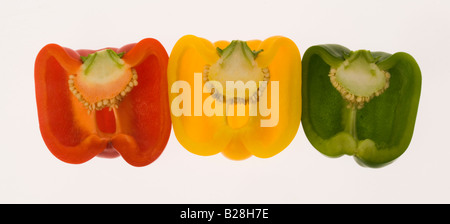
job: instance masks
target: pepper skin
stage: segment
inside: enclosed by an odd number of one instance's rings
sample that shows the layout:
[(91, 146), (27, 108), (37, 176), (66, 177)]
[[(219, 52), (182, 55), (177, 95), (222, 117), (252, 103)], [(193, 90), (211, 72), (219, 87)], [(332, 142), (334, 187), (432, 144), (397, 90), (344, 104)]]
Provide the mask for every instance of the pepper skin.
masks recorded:
[(340, 45), (319, 45), (311, 47), (305, 52), (303, 60), (303, 82), (302, 91), (303, 103), (302, 126), (309, 141), (316, 149), (325, 155), (332, 157), (338, 157), (342, 155), (352, 155), (361, 166), (380, 167), (390, 163), (403, 154), (408, 147), (412, 138), (418, 107), (421, 89), (421, 73), (419, 67), (413, 57), (406, 53), (400, 52), (392, 55), (384, 52), (352, 51)]
[(168, 105), (166, 72), (168, 60), (167, 52), (157, 40), (149, 38), (141, 40), (138, 44), (130, 44), (118, 49), (111, 48), (96, 51), (88, 50), (80, 50), (76, 51), (53, 44), (49, 44), (42, 48), (37, 56), (35, 64), (35, 84), (36, 98), (40, 129), (44, 141), (52, 154), (62, 161), (73, 164), (83, 163), (96, 156), (110, 158), (114, 158), (120, 155), (125, 161), (134, 166), (145, 166), (157, 159), (164, 149), (169, 137), (171, 128), (170, 113)]
[[(301, 116), (301, 60), (299, 51), (294, 42), (287, 38), (279, 36), (271, 37), (263, 41), (258, 40), (244, 41), (220, 41), (213, 43), (205, 39), (190, 35), (186, 35), (176, 43), (169, 58), (168, 73), (169, 94), (174, 132), (179, 142), (189, 151), (197, 155), (206, 156), (214, 155), (221, 152), (226, 157), (233, 160), (244, 160), (253, 155), (260, 158), (268, 158), (277, 154), (287, 147), (294, 137), (298, 129)], [(229, 88), (228, 82), (237, 83), (256, 83), (253, 87), (247, 86), (246, 94), (238, 95), (243, 88), (236, 88), (237, 96), (234, 96), (234, 90)], [(244, 113), (239, 114), (239, 108), (243, 109)], [(265, 111), (264, 106), (271, 109)], [(213, 110), (205, 110), (206, 107)]]

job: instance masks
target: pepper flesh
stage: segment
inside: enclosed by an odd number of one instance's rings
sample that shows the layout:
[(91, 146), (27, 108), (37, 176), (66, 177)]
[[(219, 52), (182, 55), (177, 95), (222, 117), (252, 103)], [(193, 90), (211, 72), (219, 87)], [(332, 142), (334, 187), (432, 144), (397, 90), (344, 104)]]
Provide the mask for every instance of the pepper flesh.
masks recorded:
[[(139, 85), (135, 86), (116, 106), (89, 110), (74, 92), (69, 80), (81, 75), (80, 71), (89, 56), (99, 54), (103, 51), (81, 50), (76, 51), (54, 44), (50, 44), (41, 49), (36, 59), (35, 68), (35, 82), (36, 98), (40, 128), (43, 139), (52, 154), (64, 162), (76, 164), (83, 163), (97, 156), (111, 158), (121, 156), (125, 161), (134, 166), (145, 166), (157, 159), (164, 149), (169, 137), (171, 128), (170, 114), (167, 102), (167, 85), (166, 72), (168, 56), (164, 48), (157, 40), (149, 38), (142, 40), (136, 44), (127, 45), (119, 49), (109, 48), (114, 54), (122, 52), (121, 57), (125, 66), (134, 69), (139, 76)], [(105, 62), (98, 62), (100, 67), (106, 66), (107, 68), (94, 68), (88, 73), (97, 72), (103, 72), (108, 68)], [(103, 88), (113, 88), (108, 85)], [(91, 91), (97, 91), (94, 87)]]
[[(303, 103), (302, 126), (309, 141), (320, 152), (331, 157), (338, 157), (345, 154), (354, 156), (355, 160), (362, 166), (379, 167), (389, 164), (405, 152), (412, 138), (417, 113), (421, 87), (421, 72), (415, 60), (409, 54), (401, 52), (392, 55), (384, 52), (371, 52), (362, 50), (353, 52), (341, 45), (318, 45), (310, 48), (306, 51), (303, 60), (303, 82), (302, 91)], [(339, 68), (343, 68), (340, 79), (338, 78)], [(351, 69), (345, 71), (344, 67), (352, 67), (351, 63), (355, 63)]]
[[(232, 160), (241, 160), (246, 159), (253, 155), (262, 158), (272, 157), (287, 147), (294, 137), (298, 129), (301, 115), (301, 63), (299, 51), (295, 43), (287, 38), (278, 36), (269, 38), (263, 41), (256, 40), (246, 41), (220, 41), (213, 43), (205, 39), (190, 35), (181, 38), (174, 47), (169, 60), (168, 73), (169, 87), (172, 91), (169, 96), (171, 105), (189, 107), (186, 114), (176, 112), (172, 106), (172, 119), (175, 134), (179, 142), (189, 151), (197, 155), (208, 156), (220, 153)], [(202, 87), (209, 81), (216, 81), (216, 84), (228, 81), (251, 81), (263, 83), (267, 82), (267, 88), (252, 89), (250, 86), (244, 96), (233, 98), (228, 96), (229, 91), (222, 91), (215, 89), (219, 94), (207, 91), (199, 92), (188, 89), (192, 100), (180, 102), (180, 84), (178, 80), (194, 88), (196, 84)], [(250, 111), (260, 105), (265, 99), (268, 105), (279, 104), (279, 119), (277, 124), (271, 127), (261, 127), (261, 122), (266, 121), (267, 115), (258, 112), (256, 116), (251, 116)], [(217, 113), (224, 116), (213, 115), (208, 117), (205, 111), (196, 111), (196, 103), (200, 106), (211, 103), (210, 95), (213, 95)], [(270, 83), (276, 81), (278, 82), (279, 98), (271, 100), (272, 93), (276, 90)], [(227, 59), (231, 67), (214, 70), (214, 66), (218, 66)], [(194, 73), (203, 73), (203, 80), (196, 81)], [(245, 114), (234, 113), (240, 107), (245, 108)], [(230, 72), (235, 69), (240, 72)], [(253, 76), (249, 72), (254, 70)], [(229, 58), (223, 58), (226, 54)], [(258, 93), (256, 97), (253, 93)]]

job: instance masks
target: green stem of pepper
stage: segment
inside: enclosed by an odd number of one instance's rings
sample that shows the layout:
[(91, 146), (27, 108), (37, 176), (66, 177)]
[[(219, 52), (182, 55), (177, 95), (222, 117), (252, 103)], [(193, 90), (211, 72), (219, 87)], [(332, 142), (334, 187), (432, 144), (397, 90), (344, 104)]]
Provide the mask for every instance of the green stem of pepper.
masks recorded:
[(110, 49), (106, 49), (104, 50), (98, 51), (91, 54), (85, 57), (81, 55), (81, 59), (83, 63), (84, 69), (84, 75), (88, 75), (91, 71), (94, 66), (99, 67), (99, 65), (104, 65), (103, 66), (103, 67), (100, 66), (100, 71), (104, 71), (103, 73), (107, 74), (110, 71), (105, 71), (104, 72), (105, 64), (111, 64), (114, 68), (114, 66), (120, 69), (123, 67), (124, 63), (121, 59), (121, 57), (125, 54), (121, 53), (117, 54), (117, 53)]
[[(255, 50), (251, 50), (246, 41), (234, 40), (226, 47), (227, 48), (221, 49), (217, 46), (216, 51), (221, 58), (222, 61), (226, 61), (234, 52), (235, 54), (235, 48), (240, 49), (242, 54), (250, 65), (253, 66), (253, 62), (256, 57), (257, 57), (259, 53), (263, 52), (263, 48), (257, 51)], [(240, 51), (236, 52), (237, 53)]]

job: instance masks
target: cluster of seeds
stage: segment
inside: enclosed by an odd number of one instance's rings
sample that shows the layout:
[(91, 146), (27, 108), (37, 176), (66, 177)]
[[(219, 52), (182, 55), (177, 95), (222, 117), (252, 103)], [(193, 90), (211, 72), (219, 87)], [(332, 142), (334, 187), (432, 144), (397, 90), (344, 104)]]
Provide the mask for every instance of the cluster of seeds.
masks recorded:
[(338, 90), (341, 95), (348, 103), (347, 107), (350, 108), (354, 108), (361, 109), (365, 106), (363, 105), (368, 102), (375, 97), (376, 97), (382, 94), (389, 86), (390, 73), (383, 71), (384, 75), (386, 79), (386, 82), (384, 87), (373, 93), (369, 96), (359, 96), (355, 95), (352, 93), (347, 89), (340, 85), (340, 84), (336, 79), (336, 71), (338, 71), (334, 68), (331, 68), (329, 74), (330, 80), (333, 86)]
[[(259, 98), (267, 87), (267, 84), (270, 79), (270, 72), (268, 68), (266, 67), (267, 68), (262, 68), (261, 70), (264, 75), (264, 79), (259, 84), (258, 91), (252, 94), (248, 99), (236, 97), (233, 99), (229, 99), (227, 100), (227, 104), (237, 103), (240, 104), (245, 104), (249, 102), (254, 103), (256, 103), (259, 99)], [(213, 97), (215, 99), (219, 102), (223, 102), (227, 99), (226, 98), (223, 94), (218, 91), (217, 92), (215, 88), (209, 81), (209, 73), (210, 65), (206, 65), (204, 66), (203, 75), (203, 81), (207, 84), (205, 84), (208, 89)]]
[(88, 102), (83, 96), (76, 88), (74, 84), (76, 76), (74, 75), (70, 75), (69, 78), (68, 82), (69, 86), (69, 89), (73, 94), (84, 106), (88, 111), (89, 114), (93, 111), (97, 110), (101, 110), (106, 107), (109, 107), (111, 111), (114, 108), (118, 108), (118, 105), (122, 100), (134, 87), (138, 85), (137, 79), (138, 77), (136, 71), (132, 68), (131, 70), (133, 75), (130, 81), (126, 87), (117, 95), (114, 97), (109, 99), (105, 99), (95, 102)]

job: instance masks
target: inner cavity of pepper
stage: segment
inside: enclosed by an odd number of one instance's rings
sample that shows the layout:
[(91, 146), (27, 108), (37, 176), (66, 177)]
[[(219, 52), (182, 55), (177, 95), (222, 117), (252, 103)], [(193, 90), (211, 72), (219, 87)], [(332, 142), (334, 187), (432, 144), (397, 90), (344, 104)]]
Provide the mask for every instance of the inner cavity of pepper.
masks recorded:
[(377, 97), (384, 93), (389, 86), (390, 74), (386, 71), (382, 70), (375, 64), (375, 60), (369, 51), (361, 50), (356, 52), (352, 52), (347, 59), (336, 68), (331, 67), (329, 74), (330, 82), (336, 89), (347, 103), (347, 109), (344, 113), (343, 119), (344, 131), (352, 135), (352, 136), (357, 142), (358, 138), (356, 127), (356, 115), (357, 111), (363, 108), (365, 104), (370, 102), (375, 97)]
[(116, 123), (114, 110), (118, 108), (120, 103), (134, 87), (138, 85), (138, 75), (135, 69), (126, 64), (121, 58), (124, 53), (118, 54), (110, 49), (106, 49), (90, 54), (85, 57), (80, 57), (83, 63), (77, 73), (69, 75), (68, 80), (68, 87), (70, 91), (75, 97), (84, 107), (89, 114), (95, 112), (96, 125), (99, 131), (106, 133), (116, 133)]

